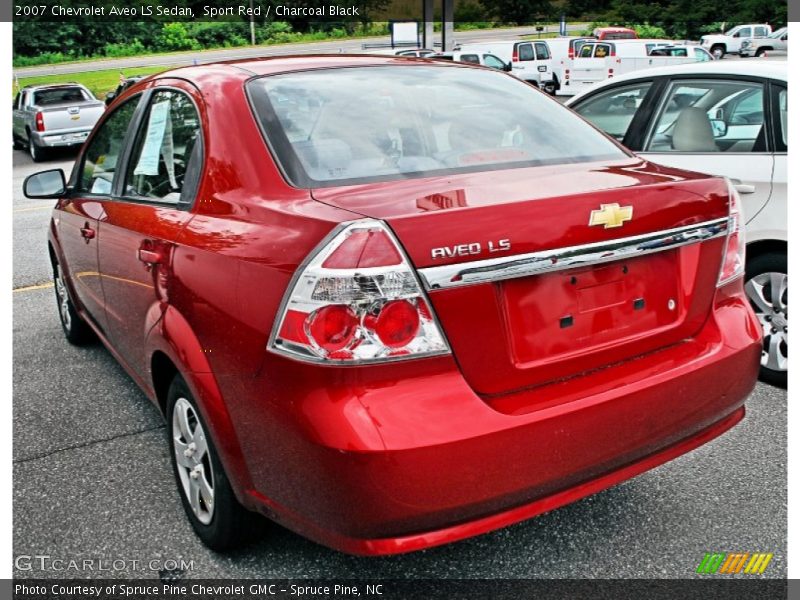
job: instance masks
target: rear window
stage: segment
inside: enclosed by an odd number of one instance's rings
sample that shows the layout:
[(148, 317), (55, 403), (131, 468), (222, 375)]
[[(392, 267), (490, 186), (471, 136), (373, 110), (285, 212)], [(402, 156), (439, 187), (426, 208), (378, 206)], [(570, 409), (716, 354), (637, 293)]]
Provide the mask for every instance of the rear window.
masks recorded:
[(263, 77), (249, 82), (248, 91), (263, 131), (284, 173), (295, 186), (308, 187), (351, 184), (456, 173), (625, 158), (626, 153), (574, 114), (522, 82), (499, 72), (466, 68), (378, 66), (319, 70)]
[(61, 103), (76, 102), (81, 102), (90, 99), (83, 89), (78, 87), (66, 87), (62, 88), (57, 88), (42, 90), (34, 92), (33, 99), (33, 104), (41, 106), (52, 105)]
[(609, 40), (618, 40), (633, 39), (637, 39), (637, 35), (633, 32), (612, 32), (603, 34), (602, 39)]

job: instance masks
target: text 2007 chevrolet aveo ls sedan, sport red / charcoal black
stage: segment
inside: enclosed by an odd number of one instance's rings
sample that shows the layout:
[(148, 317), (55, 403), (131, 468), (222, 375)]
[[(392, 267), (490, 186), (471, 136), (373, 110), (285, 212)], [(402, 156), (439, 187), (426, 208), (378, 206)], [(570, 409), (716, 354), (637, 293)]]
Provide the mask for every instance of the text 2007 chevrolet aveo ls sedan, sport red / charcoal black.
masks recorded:
[(166, 416), (177, 486), (194, 529), (210, 547), (224, 550), (245, 537), (253, 510), (321, 543), (354, 554), (388, 554), (416, 550), (472, 536), (540, 514), (620, 482), (707, 442), (741, 420), (760, 365), (760, 328), (742, 290), (744, 243), (739, 198), (727, 180), (658, 166), (639, 159), (544, 94), (504, 73), (468, 66), (394, 57), (303, 56), (179, 68), (139, 83), (114, 102), (85, 145), (67, 185), (61, 171), (43, 172), (26, 180), (27, 196), (57, 198), (48, 239), (60, 316), (67, 339), (75, 344), (97, 335)]

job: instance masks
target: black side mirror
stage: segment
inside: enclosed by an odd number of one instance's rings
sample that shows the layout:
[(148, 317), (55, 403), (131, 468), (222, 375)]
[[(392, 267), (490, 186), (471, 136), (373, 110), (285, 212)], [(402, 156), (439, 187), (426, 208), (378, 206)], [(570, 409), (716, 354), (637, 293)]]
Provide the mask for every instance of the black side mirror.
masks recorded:
[(504, 63), (503, 70), (503, 71), (507, 72), (511, 72), (512, 70), (512, 65), (509, 61), (509, 63)]
[(27, 177), (23, 184), (23, 193), (27, 198), (36, 199), (45, 199), (58, 198), (62, 196), (66, 193), (66, 181), (63, 169), (54, 169), (36, 173)]
[(116, 92), (108, 92), (105, 98), (105, 102), (106, 106), (110, 105), (113, 101), (116, 96)]

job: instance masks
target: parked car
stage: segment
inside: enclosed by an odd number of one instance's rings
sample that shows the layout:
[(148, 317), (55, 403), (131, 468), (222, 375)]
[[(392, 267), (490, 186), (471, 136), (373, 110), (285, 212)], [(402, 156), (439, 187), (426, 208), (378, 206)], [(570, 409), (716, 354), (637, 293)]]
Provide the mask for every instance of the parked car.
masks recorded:
[(788, 28), (784, 27), (774, 32), (765, 38), (748, 38), (742, 41), (741, 47), (739, 53), (741, 57), (759, 57), (767, 55), (772, 56), (788, 56)]
[(449, 52), (436, 53), (427, 58), (441, 60), (459, 62), (480, 65), (505, 71), (511, 71), (512, 67), (510, 63), (503, 62), (500, 58), (490, 53), (478, 52), (453, 51)]
[(106, 94), (105, 103), (107, 106), (111, 104), (115, 98), (121, 95), (128, 88), (145, 78), (145, 76), (132, 76), (134, 77), (123, 78), (115, 89), (115, 90)]
[(13, 145), (15, 149), (21, 149), (27, 146), (32, 160), (39, 162), (45, 159), (49, 148), (76, 146), (82, 144), (104, 111), (104, 105), (85, 87), (78, 84), (70, 83), (32, 86), (23, 87), (17, 94), (13, 102)]
[(738, 423), (757, 376), (762, 334), (744, 292), (739, 196), (727, 179), (655, 165), (632, 154), (570, 111), (504, 72), (442, 61), (398, 61), (393, 57), (320, 55), (259, 59), (179, 68), (139, 83), (116, 100), (83, 148), (67, 184), (62, 170), (44, 171), (25, 180), (27, 197), (56, 199), (48, 239), (59, 315), (67, 340), (77, 344), (97, 335), (165, 416), (177, 487), (193, 529), (212, 549), (230, 548), (252, 530), (247, 510), (257, 511), (325, 545), (359, 554), (390, 554), (422, 549), (506, 526), (596, 492), (696, 448)]
[(593, 36), (599, 40), (618, 40), (637, 39), (638, 35), (635, 30), (624, 27), (601, 27), (593, 29)]
[(768, 36), (772, 31), (771, 25), (765, 24), (749, 24), (734, 27), (722, 34), (715, 34), (705, 35), (701, 37), (701, 45), (707, 49), (717, 59), (722, 59), (727, 54), (734, 54), (739, 53), (743, 40), (751, 38), (760, 38)]
[(518, 40), (502, 40), (490, 42), (470, 43), (459, 45), (454, 49), (463, 53), (491, 54), (497, 57), (503, 62), (511, 65), (511, 73), (515, 76), (550, 93), (555, 92), (555, 85), (553, 77), (553, 60), (547, 42), (543, 40), (534, 41)]
[(692, 44), (671, 44), (664, 46), (659, 46), (654, 48), (649, 52), (649, 56), (681, 57), (685, 58), (689, 57), (694, 58), (695, 62), (707, 62), (715, 59), (713, 55), (700, 46)]
[(764, 332), (764, 345), (761, 360), (761, 379), (777, 385), (786, 386), (788, 345), (787, 210), (787, 66), (785, 61), (731, 62), (714, 61), (641, 71), (600, 84), (589, 91), (568, 101), (568, 106), (643, 157), (657, 163), (732, 178), (742, 198), (747, 229), (746, 291)]

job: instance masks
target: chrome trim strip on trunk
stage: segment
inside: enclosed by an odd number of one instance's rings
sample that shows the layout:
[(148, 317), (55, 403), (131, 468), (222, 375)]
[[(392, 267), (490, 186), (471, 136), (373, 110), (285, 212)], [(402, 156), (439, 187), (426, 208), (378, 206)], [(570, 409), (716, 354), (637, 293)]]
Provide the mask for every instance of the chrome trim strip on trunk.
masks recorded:
[(418, 273), (427, 291), (504, 280), (575, 268), (654, 253), (708, 240), (727, 235), (729, 218), (725, 217), (706, 222), (648, 234), (595, 243), (511, 256), (419, 269)]

